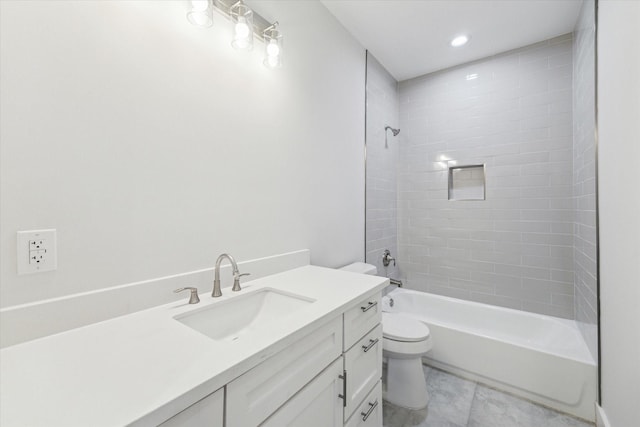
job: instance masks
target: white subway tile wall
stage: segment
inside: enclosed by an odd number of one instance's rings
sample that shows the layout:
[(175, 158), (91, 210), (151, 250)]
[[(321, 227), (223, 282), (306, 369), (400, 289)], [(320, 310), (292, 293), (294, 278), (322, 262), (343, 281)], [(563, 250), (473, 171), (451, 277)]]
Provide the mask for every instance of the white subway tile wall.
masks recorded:
[[(561, 317), (574, 318), (574, 256), (582, 261), (581, 251), (574, 251), (573, 92), (573, 37), (569, 34), (516, 50), (399, 83), (401, 138), (393, 141), (393, 149), (399, 149), (399, 168), (392, 163), (386, 165), (385, 175), (370, 184), (380, 161), (373, 152), (371, 126), (382, 129), (380, 114), (393, 115), (393, 102), (381, 106), (376, 101), (394, 89), (393, 82), (387, 78), (384, 85), (369, 74), (367, 130), (368, 174), (368, 196), (383, 218), (369, 226), (373, 214), (368, 206), (368, 231), (391, 237), (395, 215), (383, 195), (391, 198), (395, 189), (392, 174), (397, 167), (399, 265), (409, 288)], [(448, 166), (486, 164), (486, 201), (448, 201)], [(584, 215), (589, 216), (588, 208), (593, 207), (587, 199), (577, 198), (585, 204)], [(373, 245), (368, 238), (367, 257), (371, 259)], [(589, 236), (591, 222), (585, 221), (584, 232)], [(583, 161), (594, 156), (585, 151)], [(377, 188), (386, 184), (386, 194)]]
[(596, 236), (595, 220), (596, 216), (595, 150), (595, 0), (587, 0), (583, 4), (574, 35), (573, 53), (574, 57), (574, 66), (573, 70), (574, 86), (573, 104), (574, 114), (573, 132), (574, 136), (573, 159), (574, 209), (575, 213), (574, 236), (574, 249), (575, 317), (593, 357), (597, 360), (597, 289)]
[(388, 267), (383, 267), (382, 258), (385, 249), (390, 250), (392, 256), (397, 258), (398, 252), (397, 223), (397, 167), (399, 148), (402, 143), (404, 131), (394, 137), (391, 131), (385, 131), (386, 126), (399, 128), (399, 103), (397, 82), (372, 55), (367, 53), (367, 77), (366, 160), (366, 262), (377, 266), (378, 275), (394, 278), (399, 278), (398, 268), (391, 263)]

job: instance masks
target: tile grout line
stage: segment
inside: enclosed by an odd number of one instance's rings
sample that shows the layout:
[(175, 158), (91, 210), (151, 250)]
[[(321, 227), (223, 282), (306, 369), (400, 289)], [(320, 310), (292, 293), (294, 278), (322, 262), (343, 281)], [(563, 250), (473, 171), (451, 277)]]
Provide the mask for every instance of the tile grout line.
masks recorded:
[(477, 381), (473, 381), (467, 380), (468, 381), (473, 382), (474, 385), (473, 394), (469, 408), (467, 416), (465, 426), (463, 427), (469, 427), (469, 424), (471, 416), (472, 409), (475, 401), (478, 388), (478, 383)]

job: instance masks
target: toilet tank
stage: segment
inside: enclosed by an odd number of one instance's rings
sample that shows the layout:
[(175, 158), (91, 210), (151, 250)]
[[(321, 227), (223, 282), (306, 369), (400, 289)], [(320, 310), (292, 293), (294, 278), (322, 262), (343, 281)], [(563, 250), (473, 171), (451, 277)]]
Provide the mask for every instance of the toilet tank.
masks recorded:
[(356, 262), (340, 268), (340, 270), (347, 271), (364, 274), (371, 275), (377, 275), (377, 270), (376, 266), (369, 264), (361, 262)]

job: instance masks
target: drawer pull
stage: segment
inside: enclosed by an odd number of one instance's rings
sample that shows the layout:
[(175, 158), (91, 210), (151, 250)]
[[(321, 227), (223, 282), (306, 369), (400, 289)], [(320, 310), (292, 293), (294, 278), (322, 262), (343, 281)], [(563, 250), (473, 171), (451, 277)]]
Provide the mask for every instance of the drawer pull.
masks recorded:
[(370, 407), (368, 411), (365, 413), (366, 412), (361, 412), (363, 422), (364, 421), (366, 421), (374, 410), (375, 410), (378, 405), (378, 400), (376, 399), (373, 403), (369, 402)]
[(372, 308), (377, 305), (377, 301), (373, 301), (375, 302), (368, 302), (368, 305), (365, 307), (360, 307), (363, 312), (366, 312)]
[(365, 353), (367, 352), (374, 346), (378, 343), (379, 339), (377, 338), (375, 339), (370, 339), (368, 345), (363, 345), (362, 347)]
[(339, 394), (338, 397), (343, 400), (343, 408), (345, 408), (347, 404), (347, 371), (345, 371), (347, 370), (343, 371), (343, 375), (339, 375), (338, 377), (343, 380), (343, 390), (342, 394)]

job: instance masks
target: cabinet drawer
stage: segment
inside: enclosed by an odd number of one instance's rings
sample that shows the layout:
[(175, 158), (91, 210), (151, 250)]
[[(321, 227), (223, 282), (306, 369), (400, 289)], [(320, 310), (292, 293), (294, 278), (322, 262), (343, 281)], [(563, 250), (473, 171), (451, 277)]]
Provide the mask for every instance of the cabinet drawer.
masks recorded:
[(262, 422), (340, 355), (342, 342), (342, 319), (339, 317), (319, 328), (236, 379), (227, 385), (226, 404), (226, 427), (251, 427), (256, 426)]
[(340, 357), (265, 421), (260, 427), (343, 427), (343, 401), (338, 397), (342, 391), (342, 381), (340, 377), (343, 373), (343, 359)]
[(382, 317), (381, 312), (381, 293), (378, 292), (363, 299), (356, 305), (344, 313), (344, 351), (349, 349), (369, 331), (376, 325), (381, 322)]
[(349, 420), (345, 425), (345, 427), (381, 427), (383, 422), (383, 416), (382, 409), (383, 405), (382, 396), (382, 384), (380, 380), (374, 387), (374, 388), (356, 410)]
[(374, 329), (370, 331), (348, 351), (345, 354), (345, 370), (347, 374), (346, 389), (346, 404), (344, 414), (344, 420), (346, 421), (369, 393), (382, 376), (382, 325), (378, 324)]
[(207, 396), (161, 424), (160, 427), (201, 427), (205, 426), (216, 427), (223, 427), (223, 420), (224, 390), (221, 389)]

